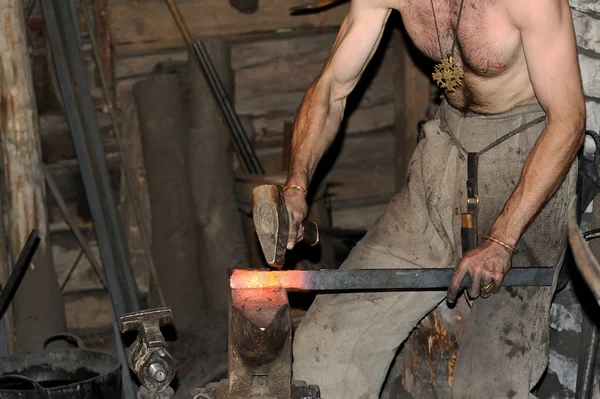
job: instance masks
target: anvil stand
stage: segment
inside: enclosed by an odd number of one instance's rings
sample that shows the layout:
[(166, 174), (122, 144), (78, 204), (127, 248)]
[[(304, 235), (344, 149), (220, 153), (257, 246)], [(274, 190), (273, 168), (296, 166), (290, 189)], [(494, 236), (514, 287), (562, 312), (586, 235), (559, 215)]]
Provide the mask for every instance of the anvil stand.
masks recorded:
[(231, 290), (229, 313), (229, 378), (192, 391), (192, 399), (317, 399), (321, 398), (318, 386), (309, 385), (302, 381), (292, 380), (292, 319), (286, 289), (258, 289), (245, 290), (241, 289)]
[[(228, 378), (219, 382), (210, 384), (203, 388), (191, 390), (191, 399), (321, 399), (319, 387), (292, 379), (292, 319), (286, 290), (281, 288), (269, 289), (235, 289), (230, 291), (229, 322), (229, 365)], [(175, 362), (164, 347), (164, 338), (159, 330), (161, 326), (171, 324), (173, 320), (171, 310), (167, 308), (158, 308), (124, 315), (120, 317), (120, 328), (123, 333), (129, 331), (138, 331), (138, 337), (132, 348), (128, 365), (136, 374), (142, 386), (138, 395), (138, 399), (171, 399), (174, 395), (173, 389), (169, 386), (175, 375)]]

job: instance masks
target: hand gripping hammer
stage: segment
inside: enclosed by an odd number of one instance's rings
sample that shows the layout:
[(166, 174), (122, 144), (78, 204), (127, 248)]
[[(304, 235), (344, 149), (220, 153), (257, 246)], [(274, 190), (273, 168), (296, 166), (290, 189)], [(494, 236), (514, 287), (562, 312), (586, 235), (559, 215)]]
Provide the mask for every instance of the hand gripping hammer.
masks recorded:
[[(259, 185), (252, 190), (253, 206), (253, 218), (255, 230), (261, 246), (265, 259), (269, 266), (277, 268), (283, 267), (285, 259), (289, 233), (289, 218), (282, 187), (274, 184)], [(311, 221), (303, 220), (302, 225), (304, 231), (302, 241), (307, 243), (312, 246), (316, 245), (319, 241), (319, 229), (317, 224)]]

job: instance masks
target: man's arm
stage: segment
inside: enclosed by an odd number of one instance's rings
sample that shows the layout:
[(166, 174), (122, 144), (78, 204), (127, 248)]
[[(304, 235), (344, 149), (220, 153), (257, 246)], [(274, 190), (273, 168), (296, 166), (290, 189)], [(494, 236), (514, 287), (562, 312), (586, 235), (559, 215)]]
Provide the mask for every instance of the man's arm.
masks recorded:
[(352, 0), (349, 11), (343, 22), (323, 70), (306, 91), (295, 121), (291, 145), (291, 158), (286, 185), (295, 187), (285, 192), (285, 199), (288, 210), (290, 227), (288, 237), (288, 249), (292, 249), (297, 241), (302, 238), (303, 232), (300, 224), (306, 216), (307, 210), (304, 192), (308, 187), (319, 161), (331, 145), (339, 129), (343, 116), (347, 97), (353, 90), (376, 50), (380, 41), (391, 10), (388, 4), (389, 0)]
[(515, 190), (491, 229), (491, 234), (511, 245), (515, 246), (526, 227), (563, 181), (576, 154), (583, 142), (585, 126), (585, 106), (577, 55), (575, 36), (568, 0), (529, 0), (511, 2), (514, 12), (511, 13), (515, 23), (520, 30), (525, 55), (532, 84), (538, 100), (547, 114), (547, 124), (539, 139), (527, 159)]
[(347, 97), (355, 87), (368, 63), (372, 57), (380, 41), (390, 10), (384, 6), (384, 1), (376, 0), (353, 0), (350, 9), (343, 22), (323, 70), (307, 90), (295, 121), (291, 155), (290, 169), (287, 184), (295, 184), (307, 188), (316, 166), (335, 138), (342, 120)]
[[(576, 49), (576, 43), (568, 0), (509, 0), (506, 4), (514, 23), (519, 29), (529, 73), (537, 99), (547, 114), (545, 127), (526, 161), (516, 188), (490, 230), (490, 235), (514, 247), (529, 224), (563, 181), (584, 139), (585, 111), (584, 99)], [(468, 294), (474, 298), (482, 294), (481, 288), (493, 283), (494, 293), (498, 292), (501, 283), (511, 264), (511, 254), (501, 246), (491, 241), (484, 241), (476, 248), (466, 253), (457, 267), (448, 290), (447, 300), (452, 303), (456, 300), (463, 277), (469, 272), (472, 282)], [(485, 288), (486, 296), (490, 294)]]

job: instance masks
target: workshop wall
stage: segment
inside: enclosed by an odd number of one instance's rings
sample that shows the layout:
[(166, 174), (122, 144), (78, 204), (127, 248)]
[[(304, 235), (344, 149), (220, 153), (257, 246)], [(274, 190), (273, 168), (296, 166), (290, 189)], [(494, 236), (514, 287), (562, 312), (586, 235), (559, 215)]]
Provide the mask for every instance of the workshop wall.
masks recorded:
[[(243, 14), (231, 7), (228, 2), (213, 1), (201, 2), (183, 0), (178, 4), (194, 37), (227, 40), (231, 47), (231, 65), (234, 75), (234, 105), (259, 156), (266, 168), (281, 164), (284, 122), (292, 122), (305, 91), (321, 70), (335, 38), (340, 23), (348, 5), (337, 6), (320, 13), (295, 16), (289, 16), (289, 8), (304, 3), (300, 0), (282, 2), (276, 1), (261, 1), (256, 13)], [(333, 227), (356, 229), (362, 229), (370, 225), (383, 210), (394, 191), (395, 172), (394, 105), (394, 47), (388, 42), (382, 48), (349, 105), (349, 114), (340, 138), (323, 162), (331, 200)], [(116, 98), (124, 99), (134, 83), (148, 76), (159, 66), (168, 67), (187, 64), (188, 55), (179, 32), (170, 15), (164, 0), (144, 2), (144, 13), (139, 12), (140, 2), (128, 0), (109, 0), (109, 19), (111, 35)]]
[(596, 0), (570, 0), (577, 39), (578, 51), (582, 77), (586, 98), (587, 120), (587, 128), (600, 133), (600, 3)]
[[(231, 48), (231, 65), (234, 75), (235, 106), (262, 162), (270, 169), (281, 165), (284, 122), (292, 121), (306, 89), (322, 68), (348, 5), (340, 5), (325, 12), (291, 17), (289, 7), (302, 4), (304, 0), (261, 0), (259, 9), (254, 14), (242, 14), (223, 1), (178, 0), (178, 4), (186, 18), (194, 37), (227, 40)], [(324, 162), (325, 179), (329, 183), (333, 225), (340, 228), (363, 229), (370, 225), (384, 209), (395, 188), (394, 79), (394, 47), (387, 36), (383, 45), (349, 105), (349, 114), (342, 133)], [(99, 66), (93, 61), (91, 45), (81, 16), (80, 27), (90, 82), (115, 197), (122, 203), (121, 160), (108, 111), (100, 89), (98, 68), (112, 78), (110, 82), (122, 116), (126, 117), (123, 100), (128, 96), (134, 83), (149, 76), (158, 67), (186, 67), (188, 56), (180, 35), (163, 0), (88, 0), (89, 7), (94, 13), (95, 31), (102, 53), (110, 56)], [(56, 80), (46, 47), (42, 14), (37, 1), (28, 20), (36, 96), (40, 121), (43, 160), (57, 182), (71, 213), (89, 241), (92, 252), (100, 259), (78, 164), (68, 125), (64, 117)], [(74, 331), (94, 332), (110, 338), (110, 310), (105, 290), (73, 236), (51, 193), (47, 190), (48, 211), (55, 267), (64, 292), (69, 327)], [(127, 232), (132, 249), (132, 261), (140, 289), (144, 294), (148, 289), (148, 273), (144, 255), (136, 252), (140, 245), (134, 224)], [(143, 174), (143, 167), (134, 172)], [(29, 0), (23, 0), (25, 5), (33, 3)]]

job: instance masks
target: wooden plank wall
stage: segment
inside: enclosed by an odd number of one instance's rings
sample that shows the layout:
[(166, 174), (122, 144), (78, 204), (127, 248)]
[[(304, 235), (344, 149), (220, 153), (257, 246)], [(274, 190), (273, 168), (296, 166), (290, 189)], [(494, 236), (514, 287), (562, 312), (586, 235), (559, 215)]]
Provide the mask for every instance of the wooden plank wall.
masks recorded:
[[(255, 13), (244, 14), (231, 7), (228, 1), (220, 0), (178, 0), (177, 4), (185, 18), (193, 37), (199, 38), (232, 36), (286, 30), (303, 29), (309, 27), (315, 28), (338, 26), (348, 8), (348, 4), (334, 7), (324, 12), (294, 16), (289, 15), (289, 7), (305, 4), (306, 0), (260, 0), (259, 7)], [(154, 51), (174, 48), (182, 44), (179, 30), (173, 20), (169, 18), (169, 12), (164, 0), (108, 0), (111, 42), (117, 55)]]
[[(393, 193), (395, 178), (394, 149), (394, 75), (395, 67), (394, 46), (389, 44), (381, 49), (378, 57), (366, 74), (349, 105), (350, 113), (346, 119), (342, 133), (323, 163), (332, 165), (326, 177), (331, 186), (333, 222), (336, 227), (349, 228), (365, 228), (377, 217)], [(230, 38), (232, 63), (235, 79), (235, 107), (262, 160), (265, 165), (281, 163), (284, 122), (293, 120), (306, 89), (319, 73), (324, 64), (337, 33), (336, 29), (306, 29), (299, 32), (259, 35), (248, 39)], [(134, 83), (148, 75), (160, 63), (175, 64), (188, 62), (185, 49), (176, 48), (141, 54), (127, 55), (115, 55), (114, 63), (117, 97), (122, 97), (129, 91)]]

